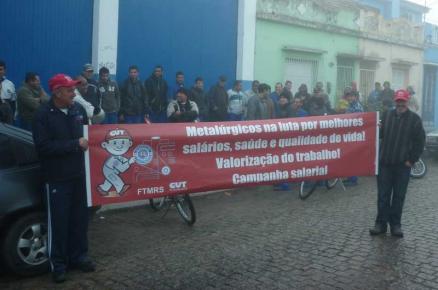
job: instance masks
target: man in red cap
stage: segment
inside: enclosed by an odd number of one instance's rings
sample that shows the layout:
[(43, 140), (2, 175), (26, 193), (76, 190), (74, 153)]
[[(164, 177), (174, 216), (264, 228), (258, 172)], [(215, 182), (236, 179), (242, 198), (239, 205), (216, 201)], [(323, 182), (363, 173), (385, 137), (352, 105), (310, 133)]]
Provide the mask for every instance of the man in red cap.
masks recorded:
[(83, 136), (83, 125), (88, 123), (87, 115), (82, 107), (74, 102), (75, 88), (78, 82), (63, 74), (57, 74), (49, 80), (49, 87), (52, 94), (51, 100), (40, 107), (35, 116), (33, 127), (33, 136), (36, 148), (41, 161), (41, 166), (47, 180), (48, 222), (48, 251), (51, 267), (53, 280), (57, 283), (64, 282), (67, 268), (71, 269), (76, 268), (86, 272), (95, 271), (95, 266), (88, 256), (88, 241), (87, 237), (88, 225), (88, 213), (86, 201), (85, 184), (84, 151), (88, 150), (88, 142)]
[(415, 113), (408, 109), (409, 92), (402, 90), (397, 90), (394, 95), (395, 109), (389, 110), (384, 112), (381, 119), (380, 133), (379, 172), (377, 177), (378, 195), (378, 202), (377, 206), (378, 210), (374, 228), (370, 228), (370, 235), (386, 234), (387, 230), (387, 226), (389, 223), (392, 236), (399, 237), (403, 237), (403, 233), (401, 227), (401, 217), (412, 165), (417, 162), (424, 149), (425, 137), (425, 132), (423, 127), (421, 118)]

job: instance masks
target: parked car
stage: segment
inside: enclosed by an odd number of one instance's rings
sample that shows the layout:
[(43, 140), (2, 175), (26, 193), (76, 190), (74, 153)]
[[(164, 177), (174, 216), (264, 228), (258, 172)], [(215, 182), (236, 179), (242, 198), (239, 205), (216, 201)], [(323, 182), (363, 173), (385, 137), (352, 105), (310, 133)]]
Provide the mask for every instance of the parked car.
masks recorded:
[(427, 132), (426, 139), (426, 147), (427, 151), (435, 156), (437, 156), (436, 154), (438, 151), (438, 130), (435, 130), (428, 133)]
[(48, 271), (47, 246), (47, 221), (45, 211), (45, 198), (44, 182), (34, 145), (31, 133), (12, 126), (0, 123), (0, 233), (0, 255), (7, 268), (13, 272), (22, 275), (32, 275)]

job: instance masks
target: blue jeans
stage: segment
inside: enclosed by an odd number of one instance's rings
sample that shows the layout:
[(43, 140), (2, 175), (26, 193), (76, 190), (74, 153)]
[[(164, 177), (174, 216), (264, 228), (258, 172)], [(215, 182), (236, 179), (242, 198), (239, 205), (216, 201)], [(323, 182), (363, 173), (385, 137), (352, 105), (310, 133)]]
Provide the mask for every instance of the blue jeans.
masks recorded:
[(167, 112), (163, 112), (155, 113), (157, 112), (153, 112), (149, 114), (150, 118), (150, 121), (153, 123), (166, 123), (168, 122), (167, 117)]
[(378, 195), (378, 212), (376, 220), (376, 224), (380, 224), (385, 227), (388, 223), (392, 226), (397, 226), (401, 225), (401, 220), (402, 212), (410, 176), (411, 168), (404, 165), (403, 163), (399, 165), (380, 165), (380, 171), (377, 177)]
[(125, 118), (125, 123), (128, 124), (137, 124), (144, 123), (143, 115), (136, 115), (130, 116), (126, 115)]
[(103, 122), (100, 124), (117, 124), (118, 122), (118, 113), (116, 112), (109, 112), (111, 113), (106, 112), (105, 114), (105, 118)]
[(240, 114), (228, 113), (228, 120), (231, 121), (242, 121), (243, 119), (243, 114)]

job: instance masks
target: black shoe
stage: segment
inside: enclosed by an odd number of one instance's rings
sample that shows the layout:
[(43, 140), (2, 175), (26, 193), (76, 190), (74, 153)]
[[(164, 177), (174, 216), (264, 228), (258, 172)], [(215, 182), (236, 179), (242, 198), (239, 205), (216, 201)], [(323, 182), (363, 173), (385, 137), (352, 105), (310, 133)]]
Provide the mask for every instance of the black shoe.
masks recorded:
[(81, 271), (86, 273), (89, 272), (94, 272), (96, 269), (96, 265), (90, 260), (86, 260), (81, 262), (80, 262), (76, 264), (73, 264), (69, 267), (72, 269), (76, 269), (81, 270)]
[(391, 229), (391, 235), (395, 237), (400, 237), (401, 239), (404, 235), (403, 232), (401, 228), (401, 226), (397, 225), (399, 226), (392, 226)]
[(64, 272), (53, 272), (52, 274), (52, 278), (53, 282), (58, 283), (62, 283), (66, 281), (66, 273)]
[(387, 231), (387, 229), (386, 225), (376, 224), (375, 225), (375, 226), (369, 230), (370, 235), (374, 236), (376, 235), (385, 234)]

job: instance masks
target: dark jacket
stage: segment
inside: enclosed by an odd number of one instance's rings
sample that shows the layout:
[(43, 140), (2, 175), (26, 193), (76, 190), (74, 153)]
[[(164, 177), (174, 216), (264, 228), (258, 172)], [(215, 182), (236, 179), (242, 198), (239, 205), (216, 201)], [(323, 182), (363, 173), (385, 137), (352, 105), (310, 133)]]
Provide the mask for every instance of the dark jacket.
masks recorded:
[(40, 106), (35, 116), (33, 126), (33, 138), (47, 181), (52, 182), (56, 182), (70, 180), (84, 177), (84, 153), (79, 144), (79, 140), (83, 135), (83, 127), (88, 121), (85, 110), (79, 105), (75, 103), (68, 110), (68, 115), (63, 112), (54, 105), (53, 100)]
[(211, 88), (208, 94), (209, 106), (209, 116), (211, 121), (224, 121), (228, 119), (228, 95), (224, 87), (217, 84)]
[(386, 165), (400, 165), (408, 161), (412, 164), (418, 161), (424, 149), (425, 139), (425, 132), (423, 127), (421, 118), (415, 113), (409, 110), (402, 114), (397, 114), (396, 110), (392, 109), (383, 113), (381, 121), (380, 134), (381, 141), (380, 150), (380, 163)]
[[(169, 103), (167, 110), (167, 116), (170, 122), (194, 122), (198, 117), (199, 111), (197, 105), (197, 104), (192, 101), (188, 101), (184, 104), (183, 104), (177, 100), (174, 100)], [(180, 112), (177, 115), (176, 112)]]
[(249, 99), (247, 106), (247, 120), (259, 120), (270, 119), (274, 118), (275, 109), (274, 104), (272, 100), (269, 96), (266, 98), (260, 98), (260, 96), (259, 95), (255, 95)]
[(124, 82), (120, 88), (121, 99), (121, 103), (120, 114), (125, 115), (131, 116), (142, 115), (149, 112), (149, 107), (148, 100), (145, 89), (140, 80), (134, 82), (128, 78)]
[(38, 90), (31, 87), (26, 83), (17, 91), (17, 106), (18, 114), (24, 121), (31, 122), (36, 112), (42, 103), (47, 102), (49, 98), (42, 88)]
[(395, 105), (394, 101), (393, 100), (394, 94), (394, 90), (390, 89), (385, 89), (381, 91), (380, 97), (381, 98), (377, 100), (380, 101), (382, 105), (382, 110), (384, 111), (392, 109)]
[(196, 103), (198, 107), (199, 111), (199, 115), (200, 115), (202, 120), (207, 118), (208, 114), (208, 102), (207, 97), (203, 89), (193, 87), (192, 86), (191, 91), (190, 99)]
[(98, 88), (95, 84), (91, 83), (88, 83), (87, 90), (85, 96), (82, 96), (85, 100), (93, 105), (94, 109), (93, 115), (96, 115), (100, 113), (101, 109), (102, 96)]
[(120, 110), (120, 94), (119, 89), (117, 85), (114, 81), (109, 80), (108, 82), (99, 81), (98, 86), (99, 91), (101, 95), (101, 107), (106, 113), (110, 113), (117, 112)]
[(149, 106), (152, 113), (158, 113), (165, 112), (167, 108), (167, 102), (168, 86), (166, 81), (162, 77), (158, 78), (153, 74), (145, 81), (144, 85), (149, 102)]

